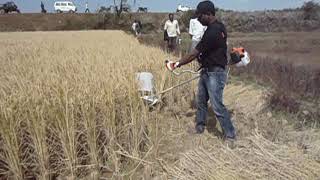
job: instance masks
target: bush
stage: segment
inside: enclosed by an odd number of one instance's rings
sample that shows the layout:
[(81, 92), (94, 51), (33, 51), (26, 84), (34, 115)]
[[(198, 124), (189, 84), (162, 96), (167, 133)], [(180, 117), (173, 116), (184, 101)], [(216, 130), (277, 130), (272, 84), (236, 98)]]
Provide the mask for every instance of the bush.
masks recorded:
[(153, 32), (156, 32), (157, 28), (154, 24), (150, 23), (145, 23), (143, 24), (142, 25), (142, 33), (145, 34)]
[(313, 1), (307, 1), (309, 2), (305, 2), (303, 6), (302, 5), (303, 15), (305, 20), (317, 20), (319, 19), (320, 5), (317, 3)]
[(296, 66), (292, 63), (287, 61), (280, 60), (274, 60), (269, 57), (262, 58), (255, 56), (250, 57), (257, 60), (248, 65), (248, 68), (244, 68), (232, 69), (232, 74), (235, 75), (246, 74), (251, 76), (261, 82), (265, 82), (272, 85), (274, 89), (275, 88), (282, 92), (286, 92), (296, 96), (296, 97), (316, 100), (314, 97), (319, 97), (320, 93), (320, 69), (314, 69), (309, 66)]

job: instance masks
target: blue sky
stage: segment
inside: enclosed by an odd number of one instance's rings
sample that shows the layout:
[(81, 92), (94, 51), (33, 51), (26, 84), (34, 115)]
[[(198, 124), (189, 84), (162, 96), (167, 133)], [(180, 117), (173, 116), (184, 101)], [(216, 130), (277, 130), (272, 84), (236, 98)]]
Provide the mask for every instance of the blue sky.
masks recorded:
[[(292, 8), (299, 7), (303, 4), (305, 0), (212, 0), (217, 7), (227, 9), (247, 11), (259, 10), (270, 9), (275, 9)], [(178, 4), (183, 4), (195, 8), (196, 6), (201, 0), (136, 0), (137, 2), (136, 6), (143, 6), (148, 7), (150, 11), (159, 12), (174, 12)], [(19, 7), (22, 12), (40, 12), (40, 4), (41, 0), (4, 0), (0, 0), (0, 4), (9, 1), (14, 1)], [(114, 0), (71, 0), (77, 5), (79, 12), (83, 12), (85, 8), (85, 2), (88, 1), (89, 5), (89, 9), (92, 11), (96, 9), (100, 6), (108, 6), (112, 4)], [(43, 0), (45, 7), (49, 12), (53, 12), (53, 4), (56, 0)], [(315, 0), (315, 2), (320, 2), (320, 0)], [(133, 2), (133, 0), (129, 0), (129, 2)]]

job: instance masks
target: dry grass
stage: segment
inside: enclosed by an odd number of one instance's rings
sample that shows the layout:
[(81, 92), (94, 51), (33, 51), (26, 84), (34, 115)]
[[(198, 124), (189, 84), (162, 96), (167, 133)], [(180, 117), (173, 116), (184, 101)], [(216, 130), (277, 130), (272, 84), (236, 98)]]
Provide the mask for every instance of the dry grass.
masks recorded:
[[(312, 32), (308, 33), (304, 32), (292, 32), (288, 33), (254, 33), (250, 34), (236, 33), (230, 40), (232, 46), (237, 46), (241, 45), (247, 48), (251, 55), (252, 63), (246, 68), (236, 69), (230, 74), (254, 80), (254, 81), (268, 85), (273, 88), (270, 98), (270, 106), (275, 109), (280, 110), (284, 110), (288, 112), (298, 114), (299, 117), (297, 123), (304, 123), (304, 125), (313, 126), (318, 126), (319, 122), (319, 117), (316, 109), (319, 109), (320, 81), (319, 82), (320, 72), (319, 50), (320, 45), (319, 32)], [(307, 111), (312, 120), (305, 121), (303, 111)]]
[(119, 31), (96, 31), (92, 32), (49, 32), (27, 33), (0, 33), (0, 42), (0, 126), (1, 130), (0, 171), (1, 177), (11, 177), (15, 179), (24, 179), (28, 177), (36, 177), (40, 179), (48, 179), (59, 175), (75, 177), (81, 177), (91, 171), (110, 172), (115, 176), (122, 177), (124, 172), (133, 175), (128, 172), (140, 162), (152, 149), (152, 140), (147, 138), (154, 132), (148, 129), (152, 121), (136, 92), (135, 73), (139, 71), (151, 71), (155, 76), (158, 90), (164, 79), (165, 70), (162, 63), (166, 57), (164, 53), (158, 49), (139, 45), (137, 40)]
[(201, 147), (183, 154), (181, 159), (178, 164), (172, 170), (173, 177), (178, 177), (178, 179), (258, 179), (315, 179), (319, 177), (319, 171), (320, 164), (312, 160), (304, 160), (301, 150), (273, 143), (263, 138), (261, 135), (257, 134), (242, 141), (237, 142), (242, 145), (235, 150), (230, 150), (229, 148), (225, 148), (223, 144), (215, 144), (205, 148)]
[[(160, 142), (160, 148), (159, 150), (162, 155), (159, 160), (163, 171), (167, 173), (167, 179), (195, 179), (199, 180), (206, 179), (317, 179), (320, 175), (318, 169), (320, 168), (319, 159), (319, 135), (319, 130), (314, 130), (306, 129), (302, 131), (297, 131), (289, 124), (290, 118), (282, 115), (278, 115), (266, 109), (265, 95), (268, 90), (257, 86), (235, 81), (231, 78), (231, 82), (227, 87), (225, 91), (225, 103), (232, 112), (233, 120), (237, 129), (238, 139), (236, 143), (237, 147), (232, 150), (225, 145), (218, 134), (219, 128), (214, 122), (216, 120), (212, 114), (209, 115), (207, 131), (202, 135), (195, 135), (188, 132), (190, 128), (194, 127), (193, 123), (195, 110), (189, 110), (182, 113), (180, 108), (168, 109), (172, 114), (165, 116), (169, 121), (161, 126), (169, 131)], [(187, 109), (186, 105), (182, 109)]]
[[(180, 88), (163, 96), (164, 106), (151, 112), (142, 103), (136, 90), (135, 72), (144, 71), (152, 72), (155, 77), (156, 89), (160, 90), (177, 83), (187, 77), (175, 79), (167, 73), (163, 65), (163, 60), (170, 57), (159, 49), (140, 45), (137, 40), (119, 31), (90, 31), (88, 32), (47, 32), (25, 33), (0, 33), (0, 179), (25, 179), (29, 178), (44, 179), (108, 179), (170, 179), (175, 177), (179, 179), (201, 179), (248, 178), (263, 179), (271, 177), (289, 179), (318, 177), (319, 141), (314, 144), (304, 153), (302, 147), (308, 147), (319, 134), (316, 130), (311, 136), (298, 135), (291, 129), (285, 132), (285, 120), (264, 114), (264, 91), (254, 87), (231, 81), (225, 92), (226, 105), (233, 110), (233, 116), (239, 135), (239, 142), (243, 145), (239, 149), (231, 150), (224, 146), (219, 138), (212, 135), (212, 131), (200, 137), (189, 133), (188, 129), (193, 128), (194, 110), (190, 108), (194, 85)], [(295, 139), (307, 139), (302, 142)]]

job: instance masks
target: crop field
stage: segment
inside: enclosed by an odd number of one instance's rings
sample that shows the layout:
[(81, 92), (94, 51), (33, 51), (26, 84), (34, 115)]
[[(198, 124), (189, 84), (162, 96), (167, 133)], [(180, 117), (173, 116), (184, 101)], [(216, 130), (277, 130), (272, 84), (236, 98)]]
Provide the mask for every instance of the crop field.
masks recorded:
[(11, 176), (15, 179), (22, 179), (36, 175), (43, 179), (56, 175), (66, 173), (72, 177), (81, 175), (85, 169), (91, 169), (108, 168), (110, 164), (115, 171), (120, 172), (124, 163), (123, 157), (129, 156), (140, 157), (141, 148), (145, 146), (147, 140), (145, 136), (149, 119), (145, 109), (137, 94), (135, 82), (135, 73), (141, 70), (153, 70), (155, 76), (159, 76), (164, 69), (161, 69), (165, 56), (160, 50), (139, 45), (135, 39), (122, 32), (113, 31), (108, 32), (98, 31), (94, 32), (60, 32), (26, 33), (1, 33), (1, 58), (0, 62), (1, 70), (0, 122), (1, 142), (0, 170), (3, 176)]
[(190, 78), (190, 75), (176, 78), (164, 68), (164, 60), (176, 58), (155, 47), (141, 45), (137, 39), (121, 31), (87, 31), (27, 32), (0, 33), (0, 179), (146, 179), (315, 179), (320, 177), (320, 133), (318, 129), (302, 128), (298, 130), (291, 125), (291, 117), (270, 111), (266, 106), (265, 94), (269, 93), (267, 89), (258, 85), (245, 83), (231, 77), (225, 91), (225, 102), (231, 112), (238, 133), (237, 148), (232, 150), (224, 144), (213, 116), (209, 115), (210, 127), (203, 135), (195, 135), (190, 132), (194, 125), (195, 111), (193, 105), (195, 89), (195, 82), (168, 93), (162, 97), (163, 102), (152, 110), (143, 103), (137, 90), (136, 73), (146, 71), (154, 75), (155, 89), (159, 91)]

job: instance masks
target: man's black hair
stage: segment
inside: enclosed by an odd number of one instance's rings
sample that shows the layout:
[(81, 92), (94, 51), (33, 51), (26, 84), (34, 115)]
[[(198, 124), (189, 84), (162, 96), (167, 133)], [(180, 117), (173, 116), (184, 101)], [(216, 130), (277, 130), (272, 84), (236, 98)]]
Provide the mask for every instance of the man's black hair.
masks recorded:
[(215, 16), (215, 7), (213, 3), (214, 2), (209, 1), (211, 0), (205, 0), (207, 1), (203, 1), (199, 3), (196, 10), (196, 14), (209, 14), (209, 13)]

